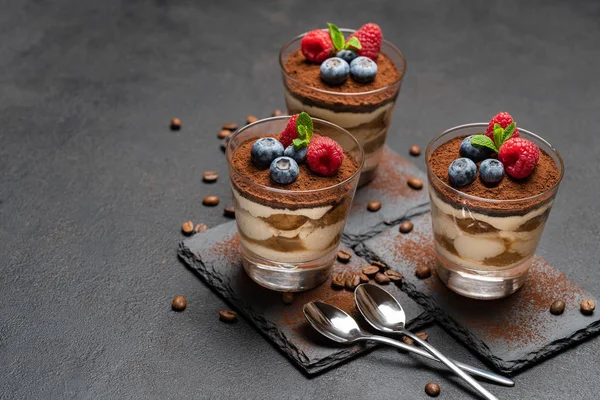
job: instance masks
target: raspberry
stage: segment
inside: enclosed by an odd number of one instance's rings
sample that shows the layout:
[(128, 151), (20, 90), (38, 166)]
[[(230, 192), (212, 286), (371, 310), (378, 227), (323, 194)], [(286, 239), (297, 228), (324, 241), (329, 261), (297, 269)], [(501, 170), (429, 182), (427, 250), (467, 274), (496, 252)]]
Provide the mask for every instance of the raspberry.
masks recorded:
[(308, 147), (307, 163), (311, 171), (322, 176), (331, 176), (336, 174), (340, 167), (344, 158), (344, 154), (343, 150), (339, 144), (331, 138), (319, 136), (317, 137), (313, 137)]
[(503, 163), (507, 174), (514, 178), (519, 179), (529, 176), (533, 171), (539, 161), (540, 151), (538, 147), (531, 141), (521, 138), (511, 138), (500, 147), (498, 154), (499, 161)]
[[(512, 116), (507, 112), (500, 112), (489, 121), (488, 127), (485, 134), (493, 141), (495, 136), (493, 134), (494, 130), (494, 126), (497, 122), (504, 130), (510, 123), (514, 122)], [(519, 128), (515, 128), (515, 130), (511, 137), (516, 138), (520, 136), (518, 129)]]
[(360, 41), (362, 48), (357, 51), (358, 55), (367, 57), (373, 60), (376, 60), (380, 52), (383, 39), (383, 35), (379, 25), (372, 23), (367, 23), (360, 28), (348, 38), (355, 37)]
[(301, 50), (303, 55), (310, 61), (316, 63), (321, 63), (331, 56), (335, 50), (329, 31), (319, 30), (314, 30), (307, 33), (301, 40)]
[(290, 145), (291, 145), (294, 139), (298, 138), (297, 128), (296, 125), (296, 120), (299, 114), (296, 114), (291, 116), (288, 123), (285, 128), (280, 134), (279, 140), (282, 144), (285, 149)]

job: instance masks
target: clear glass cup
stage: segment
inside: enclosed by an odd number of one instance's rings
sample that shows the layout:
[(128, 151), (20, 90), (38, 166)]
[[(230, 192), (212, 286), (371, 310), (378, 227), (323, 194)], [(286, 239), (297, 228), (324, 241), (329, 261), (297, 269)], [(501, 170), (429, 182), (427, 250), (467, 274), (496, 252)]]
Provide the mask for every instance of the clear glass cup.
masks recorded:
[(241, 243), (244, 269), (253, 280), (264, 287), (279, 291), (303, 291), (317, 286), (328, 278), (338, 250), (340, 240), (356, 189), (364, 159), (363, 149), (355, 138), (345, 130), (329, 122), (313, 118), (315, 133), (335, 139), (358, 166), (355, 172), (344, 181), (332, 186), (314, 190), (285, 190), (259, 184), (241, 174), (232, 163), (233, 153), (246, 141), (283, 131), (290, 117), (283, 116), (264, 119), (243, 127), (231, 136), (226, 150), (240, 243)]
[[(464, 296), (479, 299), (495, 299), (507, 296), (518, 290), (524, 283), (540, 238), (564, 173), (563, 161), (554, 147), (537, 135), (519, 127), (520, 136), (533, 142), (553, 159), (558, 169), (559, 177), (555, 185), (536, 196), (512, 200), (495, 200), (468, 195), (448, 185), (433, 173), (427, 161), (427, 167), (437, 269), (439, 278), (452, 290)], [(426, 161), (434, 150), (451, 139), (485, 132), (488, 123), (475, 123), (451, 128), (429, 142), (426, 152)]]
[[(384, 87), (375, 90), (364, 92), (341, 92), (334, 89), (327, 90), (311, 87), (289, 75), (285, 70), (285, 64), (289, 56), (300, 48), (300, 42), (306, 33), (298, 36), (287, 43), (280, 50), (279, 59), (284, 87), (286, 106), (289, 114), (296, 114), (304, 111), (315, 117), (323, 119), (334, 123), (349, 131), (359, 142), (364, 147), (365, 159), (363, 170), (360, 178), (359, 187), (363, 186), (374, 179), (393, 114), (396, 101), (406, 69), (406, 61), (401, 51), (389, 42), (384, 40), (381, 51), (387, 55), (394, 63), (400, 73), (399, 79)], [(349, 29), (340, 29), (346, 36), (356, 31)]]

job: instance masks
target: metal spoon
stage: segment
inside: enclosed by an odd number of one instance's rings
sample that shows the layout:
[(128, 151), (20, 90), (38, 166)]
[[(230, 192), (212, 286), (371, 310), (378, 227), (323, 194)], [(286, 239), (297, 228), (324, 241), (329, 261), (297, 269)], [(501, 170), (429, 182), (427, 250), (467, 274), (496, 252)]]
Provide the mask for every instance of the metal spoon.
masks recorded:
[(355, 301), (358, 308), (361, 313), (370, 324), (376, 329), (390, 333), (400, 333), (411, 338), (443, 363), (487, 399), (494, 400), (498, 400), (496, 397), (458, 367), (457, 365), (428, 343), (409, 331), (405, 329), (405, 313), (401, 306), (393, 296), (383, 289), (377, 286), (370, 284), (362, 284), (355, 289)]
[[(416, 354), (438, 362), (441, 362), (426, 351), (414, 346), (392, 339), (386, 337), (368, 334), (360, 330), (359, 326), (351, 316), (342, 310), (332, 305), (325, 303), (316, 301), (305, 304), (303, 309), (305, 317), (313, 327), (313, 328), (326, 337), (336, 342), (346, 344), (352, 344), (361, 341), (371, 341), (385, 344), (409, 352)], [(506, 386), (514, 386), (514, 382), (509, 379), (493, 373), (465, 364), (454, 361), (459, 367), (473, 375), (479, 376)]]

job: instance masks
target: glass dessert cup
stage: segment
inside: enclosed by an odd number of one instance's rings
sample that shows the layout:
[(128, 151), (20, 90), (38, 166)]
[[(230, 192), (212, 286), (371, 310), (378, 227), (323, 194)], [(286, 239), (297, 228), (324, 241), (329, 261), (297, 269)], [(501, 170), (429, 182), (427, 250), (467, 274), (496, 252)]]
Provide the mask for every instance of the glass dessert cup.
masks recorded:
[[(304, 111), (315, 117), (329, 121), (349, 131), (363, 147), (365, 155), (365, 160), (359, 183), (360, 188), (374, 179), (386, 139), (387, 133), (391, 122), (396, 101), (406, 69), (406, 61), (401, 51), (388, 41), (383, 41), (381, 50), (395, 65), (399, 73), (399, 78), (390, 84), (375, 90), (360, 92), (342, 92), (336, 87), (326, 90), (310, 86), (296, 79), (286, 72), (285, 67), (288, 57), (300, 49), (300, 42), (305, 34), (302, 34), (285, 44), (280, 50), (279, 61), (282, 72), (286, 105), (289, 114), (296, 114)], [(350, 29), (340, 29), (346, 36), (355, 31)]]
[(322, 136), (327, 136), (337, 141), (346, 153), (346, 157), (352, 157), (358, 167), (348, 178), (335, 185), (313, 190), (288, 190), (262, 185), (243, 175), (231, 162), (236, 149), (249, 140), (254, 140), (269, 134), (281, 132), (288, 123), (289, 115), (264, 119), (244, 127), (231, 136), (226, 152), (229, 168), (239, 238), (241, 245), (244, 270), (256, 283), (273, 290), (293, 292), (307, 290), (316, 287), (328, 278), (335, 259), (341, 237), (358, 182), (364, 158), (363, 149), (355, 138), (345, 130), (329, 122), (313, 118), (315, 132)]
[(519, 127), (520, 136), (533, 142), (555, 162), (559, 179), (552, 187), (532, 197), (510, 200), (499, 200), (472, 196), (459, 191), (440, 179), (432, 171), (429, 160), (435, 149), (454, 138), (473, 135), (486, 131), (488, 123), (475, 123), (451, 128), (430, 142), (426, 151), (427, 168), (437, 269), (439, 277), (448, 288), (464, 296), (477, 299), (495, 299), (505, 297), (517, 291), (523, 284), (525, 280), (564, 172), (563, 162), (557, 150), (539, 136)]

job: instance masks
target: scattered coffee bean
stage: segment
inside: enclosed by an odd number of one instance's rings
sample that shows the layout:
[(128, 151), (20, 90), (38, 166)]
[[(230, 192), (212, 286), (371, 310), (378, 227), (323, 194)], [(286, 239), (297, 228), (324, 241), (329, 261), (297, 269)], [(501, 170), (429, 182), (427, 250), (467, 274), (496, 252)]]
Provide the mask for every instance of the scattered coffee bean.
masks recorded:
[(182, 225), (182, 232), (187, 235), (189, 235), (193, 233), (194, 228), (194, 224), (190, 221), (185, 221)]
[(178, 118), (172, 118), (170, 122), (170, 126), (172, 130), (177, 130), (181, 129), (182, 125), (182, 123), (180, 119)]
[(218, 178), (218, 173), (215, 171), (207, 171), (203, 173), (203, 178), (204, 182), (211, 183), (216, 182)]
[(350, 260), (352, 256), (352, 254), (344, 250), (340, 250), (337, 254), (337, 260), (342, 263), (348, 263)]
[(381, 209), (382, 204), (378, 201), (370, 201), (368, 204), (367, 209), (372, 212), (375, 212)]
[(283, 114), (283, 112), (279, 109), (275, 109), (272, 114), (273, 117), (282, 116)]
[(382, 262), (378, 261), (375, 261), (371, 262), (371, 265), (376, 266), (383, 272), (384, 271), (388, 268), (386, 264)]
[(247, 125), (248, 124), (250, 124), (255, 122), (258, 121), (258, 118), (252, 115), (248, 115), (246, 118)]
[(224, 322), (234, 322), (236, 321), (238, 316), (236, 312), (229, 310), (220, 310), (219, 313), (219, 319)]
[(224, 130), (234, 131), (238, 129), (238, 124), (233, 122), (229, 122), (231, 123), (224, 123), (222, 127), (223, 131)]
[(416, 190), (420, 190), (423, 188), (423, 184), (422, 180), (412, 177), (414, 178), (409, 178), (407, 182), (410, 187)]
[(428, 266), (424, 265), (421, 265), (416, 268), (415, 275), (420, 279), (425, 279), (430, 277), (431, 275), (431, 270)]
[(360, 282), (363, 283), (368, 283), (369, 281), (369, 277), (365, 274), (361, 272), (359, 275), (360, 279)]
[(186, 309), (187, 303), (186, 298), (183, 296), (177, 296), (173, 298), (172, 303), (172, 309), (175, 311), (182, 311)]
[(284, 304), (288, 305), (293, 303), (294, 299), (294, 293), (290, 292), (284, 292), (282, 295), (282, 300)]
[(414, 226), (412, 222), (410, 221), (405, 221), (400, 224), (399, 231), (404, 234), (411, 232)]
[(595, 302), (591, 299), (586, 299), (588, 300), (583, 300), (580, 304), (581, 312), (586, 315), (588, 315), (592, 314), (595, 308)]
[(411, 345), (415, 344), (414, 343), (414, 340), (411, 338), (407, 336), (403, 336), (401, 340), (406, 344)]
[(335, 289), (340, 289), (344, 288), (345, 284), (345, 276), (343, 273), (339, 273), (339, 274), (334, 275), (332, 279), (332, 287)]
[(351, 290), (349, 291), (354, 291), (359, 284), (361, 283), (360, 281), (360, 277), (361, 276), (352, 274), (351, 276), (347, 278), (346, 283), (346, 289)]
[(377, 273), (374, 278), (377, 283), (382, 284), (386, 284), (390, 283), (391, 280), (390, 277), (382, 273)]
[(429, 336), (426, 332), (417, 332), (415, 335), (421, 339), (421, 340), (426, 341), (428, 340)]
[(367, 266), (362, 269), (362, 273), (368, 276), (368, 277), (372, 277), (379, 272), (380, 268), (378, 266), (372, 265), (368, 265), (370, 266)]
[(419, 146), (415, 145), (414, 145), (412, 146), (411, 146), (409, 151), (410, 155), (415, 156), (415, 157), (420, 155), (421, 153), (421, 149)]
[(352, 287), (354, 279), (354, 274), (344, 274), (345, 279), (344, 282), (344, 287), (347, 289), (352, 291), (354, 288)]
[(386, 275), (393, 281), (398, 281), (402, 280), (403, 276), (402, 273), (399, 272), (394, 270), (389, 269), (385, 271), (385, 275)]
[(232, 131), (231, 130), (223, 129), (219, 131), (218, 136), (219, 139), (224, 139), (231, 135), (232, 133)]
[(224, 215), (227, 217), (231, 218), (235, 218), (235, 210), (233, 206), (229, 206), (224, 208)]
[(430, 382), (426, 384), (425, 389), (426, 394), (432, 397), (437, 397), (440, 393), (440, 387), (437, 383), (431, 382)]
[(556, 300), (551, 304), (550, 308), (550, 312), (555, 315), (559, 315), (563, 313), (565, 308), (565, 302), (561, 300)]
[(215, 206), (219, 204), (219, 198), (216, 196), (205, 196), (203, 200), (203, 205), (208, 206)]
[(194, 231), (196, 233), (198, 233), (206, 231), (208, 228), (209, 227), (205, 224), (200, 223), (195, 226)]

